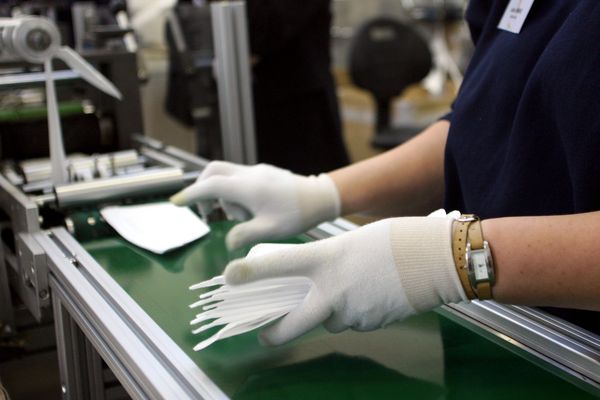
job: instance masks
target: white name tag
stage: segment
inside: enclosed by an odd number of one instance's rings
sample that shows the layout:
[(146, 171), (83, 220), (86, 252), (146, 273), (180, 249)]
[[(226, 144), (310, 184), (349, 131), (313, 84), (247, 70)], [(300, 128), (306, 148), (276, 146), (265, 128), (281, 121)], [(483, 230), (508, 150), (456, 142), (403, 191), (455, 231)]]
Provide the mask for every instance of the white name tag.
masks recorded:
[(498, 28), (504, 30), (517, 34), (519, 33), (534, 2), (534, 0), (510, 0), (510, 1), (506, 9), (498, 26)]

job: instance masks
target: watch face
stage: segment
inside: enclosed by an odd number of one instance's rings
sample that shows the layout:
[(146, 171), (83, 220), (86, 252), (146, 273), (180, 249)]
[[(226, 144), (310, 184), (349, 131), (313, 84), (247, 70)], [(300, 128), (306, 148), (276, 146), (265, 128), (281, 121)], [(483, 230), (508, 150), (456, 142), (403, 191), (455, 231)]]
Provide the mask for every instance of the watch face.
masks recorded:
[(473, 270), (475, 275), (475, 279), (478, 281), (484, 281), (489, 279), (486, 260), (486, 255), (484, 251), (473, 251), (471, 255), (471, 261), (473, 266)]

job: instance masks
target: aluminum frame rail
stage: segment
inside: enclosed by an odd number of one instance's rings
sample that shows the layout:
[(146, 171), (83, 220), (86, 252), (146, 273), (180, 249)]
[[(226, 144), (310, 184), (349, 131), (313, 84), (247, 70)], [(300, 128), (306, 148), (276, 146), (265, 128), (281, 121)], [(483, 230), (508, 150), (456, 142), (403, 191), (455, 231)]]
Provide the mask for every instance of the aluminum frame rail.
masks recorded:
[(546, 361), (574, 377), (583, 381), (596, 388), (600, 389), (600, 336), (594, 334), (535, 308), (520, 306), (503, 305), (492, 301), (473, 301), (469, 303), (454, 304), (443, 306), (442, 310), (446, 311), (462, 320), (463, 325), (471, 324), (482, 328), (499, 339), (524, 350)]
[(192, 398), (221, 399), (227, 397), (106, 272), (64, 228), (55, 228), (48, 232), (40, 232), (34, 236), (46, 253), (50, 272), (50, 284), (53, 298), (62, 386), (64, 399), (76, 399), (86, 395), (86, 386), (96, 390), (80, 371), (82, 358), (77, 352), (77, 346), (71, 346), (73, 333), (69, 319), (73, 320), (122, 384), (130, 396), (136, 399), (183, 399)]
[(211, 4), (211, 13), (215, 53), (215, 69), (219, 101), (223, 154), (225, 160), (245, 164), (256, 164), (257, 158), (250, 66), (250, 54), (245, 7), (244, 1), (233, 1), (229, 2), (216, 2)]

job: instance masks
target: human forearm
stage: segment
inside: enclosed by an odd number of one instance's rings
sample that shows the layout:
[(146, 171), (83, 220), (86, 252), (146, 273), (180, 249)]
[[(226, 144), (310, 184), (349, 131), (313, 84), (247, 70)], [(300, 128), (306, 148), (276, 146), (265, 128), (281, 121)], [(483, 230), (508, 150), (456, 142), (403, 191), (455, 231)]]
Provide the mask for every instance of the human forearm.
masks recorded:
[(584, 214), (536, 217), (517, 217), (483, 220), (483, 231), (492, 248), (496, 269), (497, 281), (494, 287), (494, 298), (502, 303), (600, 310), (600, 248), (597, 241), (597, 235), (600, 230), (600, 211)]
[(334, 181), (340, 194), (343, 214), (366, 212), (382, 216), (419, 215), (440, 207), (442, 203), (444, 186), (444, 175), (443, 170), (444, 152), (449, 126), (448, 121), (438, 121), (412, 140), (383, 154), (347, 167), (334, 171), (329, 174)]

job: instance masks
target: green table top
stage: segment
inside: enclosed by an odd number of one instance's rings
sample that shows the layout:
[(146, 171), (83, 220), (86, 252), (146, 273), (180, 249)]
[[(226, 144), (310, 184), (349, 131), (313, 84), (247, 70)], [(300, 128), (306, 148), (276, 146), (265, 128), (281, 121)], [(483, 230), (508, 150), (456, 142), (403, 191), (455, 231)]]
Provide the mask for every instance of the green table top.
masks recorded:
[[(220, 341), (200, 352), (193, 352), (192, 347), (206, 336), (192, 335), (189, 323), (196, 313), (188, 307), (199, 293), (187, 290), (190, 285), (220, 274), (229, 260), (245, 255), (246, 250), (229, 254), (224, 247), (224, 238), (232, 223), (220, 222), (211, 224), (212, 231), (208, 236), (182, 248), (163, 255), (157, 255), (139, 248), (112, 234), (100, 237), (82, 235), (79, 239), (87, 250), (124, 289), (226, 394), (236, 399), (288, 399), (376, 398), (441, 399), (583, 399), (600, 397), (600, 392), (573, 379), (543, 361), (530, 356), (522, 350), (473, 327), (467, 328), (444, 313), (430, 312), (370, 333), (347, 332), (333, 335), (320, 328), (285, 346), (268, 349), (259, 345), (254, 332)], [(290, 242), (301, 242), (309, 239), (300, 237)]]

